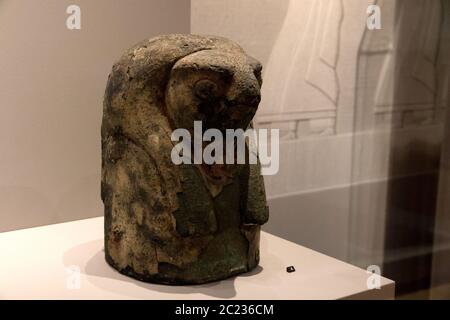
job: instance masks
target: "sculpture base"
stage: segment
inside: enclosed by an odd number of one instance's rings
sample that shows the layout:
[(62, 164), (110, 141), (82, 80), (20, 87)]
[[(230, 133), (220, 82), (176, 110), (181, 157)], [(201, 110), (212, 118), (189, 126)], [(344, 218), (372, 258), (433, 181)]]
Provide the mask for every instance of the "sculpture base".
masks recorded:
[(132, 268), (128, 267), (121, 269), (106, 255), (105, 259), (108, 264), (122, 274), (144, 282), (160, 284), (177, 286), (178, 285), (196, 285), (223, 280), (233, 277), (238, 275), (247, 273), (257, 268), (258, 264), (257, 264), (251, 268), (246, 267), (246, 268), (235, 270), (226, 274), (216, 274), (216, 275), (203, 278), (192, 279), (188, 279), (180, 277), (171, 277), (160, 273), (154, 274), (143, 274), (135, 272)]
[[(105, 238), (105, 257), (108, 264), (123, 274), (145, 282), (173, 285), (200, 284), (221, 280), (253, 270), (259, 263), (259, 244), (260, 226), (252, 225), (240, 230), (234, 229), (226, 229), (212, 237), (206, 246), (192, 262), (177, 266), (175, 263), (177, 257), (182, 253), (169, 257), (162, 261), (156, 259), (161, 257), (151, 255), (136, 251), (124, 250), (119, 254), (114, 250), (116, 259), (111, 254), (110, 250), (114, 248)], [(168, 260), (174, 261), (173, 264), (165, 262)], [(154, 252), (153, 248), (146, 252)]]

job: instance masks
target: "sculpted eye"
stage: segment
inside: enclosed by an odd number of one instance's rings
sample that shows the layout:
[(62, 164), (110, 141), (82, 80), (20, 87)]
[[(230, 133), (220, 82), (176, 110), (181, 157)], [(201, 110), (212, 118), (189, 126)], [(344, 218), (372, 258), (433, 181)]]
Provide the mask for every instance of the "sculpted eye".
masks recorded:
[(255, 76), (255, 77), (261, 86), (262, 84), (262, 67), (261, 63), (257, 60), (249, 56), (248, 55), (247, 60), (249, 64), (252, 69)]
[(210, 80), (206, 79), (204, 79), (196, 82), (194, 88), (194, 92), (197, 97), (203, 100), (212, 100), (218, 97), (219, 95), (219, 89), (218, 85), (214, 82)]
[(263, 81), (262, 80), (262, 73), (261, 75), (262, 68), (261, 68), (257, 70), (254, 70), (254, 74), (260, 86), (261, 86)]

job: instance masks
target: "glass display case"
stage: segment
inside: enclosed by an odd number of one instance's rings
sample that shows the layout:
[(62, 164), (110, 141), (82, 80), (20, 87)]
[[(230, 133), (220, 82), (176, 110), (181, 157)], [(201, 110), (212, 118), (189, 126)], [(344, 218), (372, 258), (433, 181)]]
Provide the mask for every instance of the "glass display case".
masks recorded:
[[(450, 299), (450, 117), (448, 113), (450, 85), (450, 0), (176, 0), (90, 1), (0, 0), (0, 79), (2, 115), (0, 119), (0, 280), (0, 299), (98, 299)], [(186, 186), (193, 178), (185, 171), (177, 184), (171, 180), (179, 163), (139, 169), (138, 152), (124, 175), (118, 168), (112, 179), (105, 171), (105, 158), (116, 150), (120, 155), (110, 161), (124, 158), (125, 151), (102, 135), (102, 118), (109, 107), (112, 137), (123, 134), (154, 162), (170, 160), (170, 149), (161, 148), (174, 129), (195, 130), (182, 124), (181, 116), (222, 132), (232, 128), (254, 129), (261, 168), (250, 169), (244, 184), (235, 180), (238, 200), (229, 195), (214, 202), (234, 177), (226, 165), (191, 163), (201, 184)], [(117, 249), (116, 261), (129, 261), (115, 271), (105, 262), (104, 212), (116, 213), (120, 206), (146, 238), (139, 243), (147, 263), (138, 277), (136, 257)], [(199, 286), (160, 286), (139, 281), (154, 278), (146, 274), (156, 268), (161, 274), (180, 275), (180, 270), (207, 251), (215, 265), (195, 267), (202, 281), (222, 269), (227, 280)], [(236, 237), (220, 238), (219, 230), (229, 230), (229, 221), (216, 213), (228, 211), (237, 200)], [(107, 219), (111, 248), (138, 235), (126, 235)], [(153, 37), (176, 34), (203, 40), (163, 42), (151, 52)], [(142, 181), (160, 174), (161, 182), (133, 189), (128, 184), (143, 169)], [(204, 118), (189, 117), (194, 99), (199, 110), (206, 107), (202, 99), (214, 102)], [(147, 221), (145, 210), (137, 207), (136, 197), (155, 208), (155, 217)], [(240, 250), (246, 252), (245, 267), (226, 265)], [(45, 271), (41, 280), (23, 275), (37, 266)], [(203, 184), (210, 200), (210, 212), (202, 207)], [(111, 179), (130, 197), (125, 200), (106, 180)], [(242, 108), (234, 116), (221, 113), (222, 108)], [(217, 237), (216, 249), (205, 250), (210, 237)], [(116, 145), (101, 159), (105, 141)], [(247, 160), (252, 152), (252, 137), (247, 137)], [(131, 92), (127, 86), (137, 78), (141, 80)], [(183, 188), (195, 196), (180, 199)], [(120, 113), (126, 104), (135, 116)], [(226, 181), (217, 188), (217, 174)], [(116, 63), (123, 57), (129, 58), (127, 64)], [(20, 281), (25, 281), (29, 290), (25, 293)], [(152, 125), (152, 133), (141, 134)], [(148, 261), (160, 261), (149, 268)], [(33, 245), (41, 247), (37, 256)], [(233, 125), (240, 119), (245, 126)], [(42, 289), (44, 278), (49, 289)]]

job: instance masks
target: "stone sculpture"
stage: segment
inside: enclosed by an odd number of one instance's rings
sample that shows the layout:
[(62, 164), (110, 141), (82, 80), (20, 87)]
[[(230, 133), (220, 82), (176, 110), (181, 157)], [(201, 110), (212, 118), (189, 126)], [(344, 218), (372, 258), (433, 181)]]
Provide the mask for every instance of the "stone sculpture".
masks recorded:
[(197, 284), (226, 278), (255, 268), (259, 261), (259, 242), (260, 226), (269, 219), (260, 164), (185, 164), (175, 165), (170, 157), (174, 144), (170, 136), (175, 129), (184, 128), (192, 132), (195, 119), (202, 122), (204, 129), (216, 128), (222, 131), (228, 128), (248, 128), (260, 102), (261, 64), (245, 54), (241, 47), (229, 40), (220, 37), (189, 35), (167, 35), (144, 41), (132, 48), (115, 64), (109, 77), (104, 99), (102, 130), (102, 173), (101, 194), (105, 209), (105, 253), (107, 262), (122, 273), (144, 281), (168, 284)]

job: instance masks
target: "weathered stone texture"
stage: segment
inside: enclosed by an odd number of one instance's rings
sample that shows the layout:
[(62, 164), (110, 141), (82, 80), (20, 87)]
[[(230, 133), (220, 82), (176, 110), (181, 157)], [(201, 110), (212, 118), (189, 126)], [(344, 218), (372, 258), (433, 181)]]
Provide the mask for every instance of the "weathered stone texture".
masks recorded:
[(224, 38), (189, 35), (167, 35), (144, 41), (132, 48), (114, 65), (106, 88), (102, 129), (102, 197), (105, 208), (105, 250), (107, 262), (121, 272), (144, 281), (172, 284), (202, 283), (222, 279), (254, 268), (259, 262), (259, 239), (260, 225), (267, 222), (268, 216), (263, 182), (258, 165), (174, 165), (171, 159), (171, 151), (174, 145), (170, 138), (172, 131), (177, 128), (192, 130), (194, 120), (201, 120), (205, 128), (248, 128), (260, 100), (261, 66), (257, 61), (247, 56), (238, 45)]

